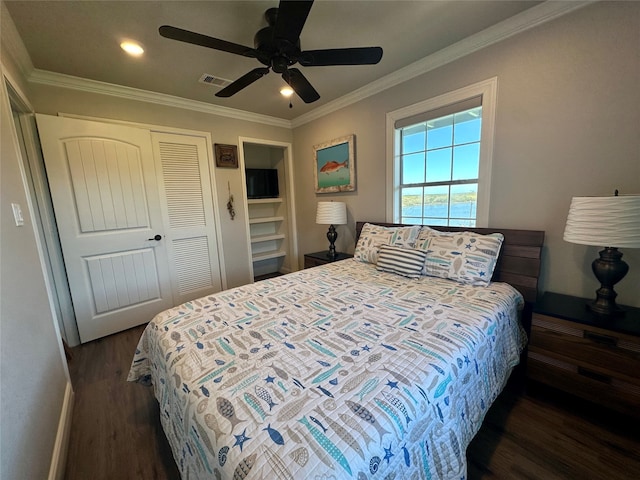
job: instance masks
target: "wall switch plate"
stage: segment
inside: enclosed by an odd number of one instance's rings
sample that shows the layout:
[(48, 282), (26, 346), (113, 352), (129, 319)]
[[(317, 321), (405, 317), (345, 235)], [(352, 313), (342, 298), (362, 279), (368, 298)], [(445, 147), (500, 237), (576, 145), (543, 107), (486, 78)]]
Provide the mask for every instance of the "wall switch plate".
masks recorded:
[(24, 220), (20, 204), (14, 203), (11, 204), (16, 226), (23, 226), (24, 224)]

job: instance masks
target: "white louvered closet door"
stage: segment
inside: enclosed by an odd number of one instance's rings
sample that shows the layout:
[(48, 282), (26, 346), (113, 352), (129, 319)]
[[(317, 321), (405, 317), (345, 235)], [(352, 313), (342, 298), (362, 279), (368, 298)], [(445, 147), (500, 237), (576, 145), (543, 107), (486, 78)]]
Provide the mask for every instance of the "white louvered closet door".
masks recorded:
[(176, 305), (223, 289), (217, 227), (206, 139), (198, 136), (152, 132), (152, 142), (157, 171), (161, 207), (163, 212), (165, 240), (169, 262), (172, 293)]

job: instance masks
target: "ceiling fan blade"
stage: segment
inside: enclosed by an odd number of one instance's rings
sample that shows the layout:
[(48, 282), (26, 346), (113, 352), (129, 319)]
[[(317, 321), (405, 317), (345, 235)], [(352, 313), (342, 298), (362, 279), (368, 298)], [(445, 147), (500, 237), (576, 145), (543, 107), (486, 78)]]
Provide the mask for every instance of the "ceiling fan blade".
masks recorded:
[(164, 25), (158, 28), (160, 35), (166, 38), (206, 47), (230, 53), (253, 58), (257, 58), (257, 51), (252, 48), (190, 31), (168, 25)]
[(313, 0), (301, 1), (291, 1), (281, 0), (279, 4), (274, 34), (274, 38), (287, 40), (294, 45), (296, 45), (300, 36), (308, 15), (313, 4)]
[(295, 68), (291, 68), (284, 72), (282, 77), (288, 85), (289, 84), (299, 97), (306, 103), (311, 103), (319, 99), (321, 97), (318, 93), (299, 70)]
[(344, 65), (371, 65), (376, 64), (382, 59), (383, 51), (381, 47), (357, 47), (353, 48), (328, 49), (320, 50), (311, 50), (302, 52), (297, 61), (304, 66), (321, 66)]
[(220, 97), (230, 97), (259, 79), (263, 76), (270, 72), (268, 67), (264, 67), (262, 68), (257, 68), (249, 72), (233, 82), (232, 83), (215, 94), (215, 96)]

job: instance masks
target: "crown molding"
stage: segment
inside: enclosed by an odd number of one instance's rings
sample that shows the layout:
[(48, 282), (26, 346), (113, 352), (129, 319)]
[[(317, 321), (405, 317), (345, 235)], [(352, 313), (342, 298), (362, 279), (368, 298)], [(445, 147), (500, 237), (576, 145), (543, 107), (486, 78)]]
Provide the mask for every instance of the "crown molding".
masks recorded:
[(93, 80), (36, 69), (35, 68), (28, 78), (29, 82), (87, 92), (113, 96), (126, 99), (185, 109), (215, 115), (291, 129), (291, 124), (289, 120), (206, 103), (165, 94)]
[(595, 2), (596, 0), (562, 1), (553, 1), (549, 0), (497, 24), (398, 70), (354, 91), (309, 112), (293, 119), (292, 123), (293, 129), (402, 83), (489, 46)]
[(2, 53), (6, 52), (16, 64), (22, 75), (28, 82), (106, 95), (195, 111), (215, 115), (290, 129), (292, 128), (290, 120), (210, 104), (159, 93), (71, 76), (38, 69), (34, 68), (30, 57), (4, 2), (0, 0), (0, 9)]
[(291, 120), (269, 116), (164, 94), (35, 69), (5, 5), (1, 1), (2, 33), (2, 46), (11, 56), (29, 82), (106, 95), (189, 110), (289, 129), (298, 127), (400, 84), (470, 54), (595, 2), (596, 0), (549, 0), (541, 4), (484, 30), (392, 73), (374, 81), (369, 84)]
[(4, 1), (0, 1), (0, 39), (3, 55), (7, 53), (19, 70), (21, 75), (26, 80), (34, 68), (32, 62), (25, 46), (9, 13)]

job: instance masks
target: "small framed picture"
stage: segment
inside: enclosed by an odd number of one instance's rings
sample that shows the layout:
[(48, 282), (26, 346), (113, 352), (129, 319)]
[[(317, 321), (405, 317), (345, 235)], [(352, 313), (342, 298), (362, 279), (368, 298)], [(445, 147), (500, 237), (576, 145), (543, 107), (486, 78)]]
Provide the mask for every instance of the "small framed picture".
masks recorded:
[(314, 151), (314, 166), (315, 188), (315, 193), (323, 193), (346, 192), (355, 191), (356, 187), (355, 168), (355, 135), (348, 135), (313, 147)]
[(215, 149), (216, 165), (217, 167), (228, 168), (238, 168), (238, 162), (237, 147), (236, 145), (214, 144)]

